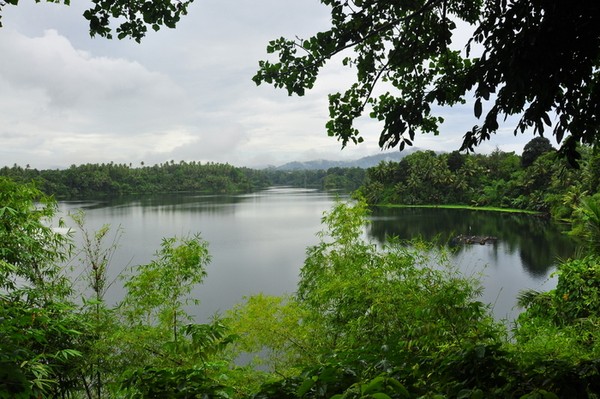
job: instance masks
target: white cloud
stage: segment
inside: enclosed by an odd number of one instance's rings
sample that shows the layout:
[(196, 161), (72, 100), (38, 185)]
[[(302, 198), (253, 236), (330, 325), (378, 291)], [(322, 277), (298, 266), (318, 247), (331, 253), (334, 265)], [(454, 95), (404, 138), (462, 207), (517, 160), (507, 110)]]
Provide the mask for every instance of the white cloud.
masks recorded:
[(15, 61), (1, 64), (0, 71), (3, 80), (17, 92), (34, 92), (38, 94), (31, 97), (31, 105), (38, 110), (42, 117), (46, 114), (69, 118), (70, 115), (79, 115), (72, 120), (84, 129), (109, 128), (114, 125), (111, 121), (124, 119), (130, 127), (135, 127), (135, 123), (146, 124), (150, 121), (157, 122), (162, 113), (176, 113), (185, 98), (183, 90), (168, 77), (148, 70), (138, 63), (122, 59), (113, 59), (105, 57), (94, 57), (87, 52), (75, 49), (67, 39), (53, 30), (47, 30), (43, 36), (30, 38), (14, 32), (4, 32), (0, 37), (0, 50), (4, 56)]
[[(87, 6), (83, 1), (68, 7), (55, 4), (23, 4), (3, 9), (3, 27), (0, 31), (0, 138), (0, 158), (3, 164), (29, 164), (36, 168), (59, 167), (88, 162), (150, 163), (185, 160), (212, 161), (254, 166), (320, 158), (349, 159), (376, 153), (381, 125), (367, 117), (356, 122), (366, 142), (358, 146), (350, 145), (342, 151), (339, 141), (326, 135), (325, 124), (328, 118), (327, 93), (345, 90), (354, 79), (353, 72), (336, 64), (326, 67), (318, 78), (316, 86), (303, 97), (288, 97), (286, 92), (267, 85), (257, 87), (251, 80), (261, 59), (268, 58), (265, 49), (269, 40), (281, 37), (305, 37), (327, 27), (329, 16), (326, 8), (317, 1), (293, 0), (261, 0), (253, 2), (236, 0), (205, 0), (193, 4), (176, 29), (149, 33), (142, 43), (88, 38), (86, 20), (80, 15)], [(447, 120), (439, 137), (419, 136), (414, 144), (420, 148), (453, 149), (459, 148), (463, 133), (475, 123), (470, 107), (442, 110)]]

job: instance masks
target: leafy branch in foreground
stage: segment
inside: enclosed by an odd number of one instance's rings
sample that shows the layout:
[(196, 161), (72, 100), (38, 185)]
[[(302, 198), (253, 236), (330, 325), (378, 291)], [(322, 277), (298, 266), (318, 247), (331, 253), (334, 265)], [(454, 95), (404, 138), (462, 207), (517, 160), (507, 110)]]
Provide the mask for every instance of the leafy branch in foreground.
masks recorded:
[[(92, 0), (93, 6), (83, 13), (83, 17), (89, 21), (89, 32), (92, 37), (96, 35), (110, 39), (113, 39), (113, 29), (119, 39), (132, 38), (139, 43), (146, 34), (149, 26), (156, 32), (162, 27), (175, 28), (181, 17), (187, 14), (188, 7), (194, 0)], [(3, 6), (8, 5), (18, 6), (19, 0), (0, 1), (0, 11)], [(51, 3), (62, 3), (67, 6), (71, 5), (69, 0), (46, 0)], [(2, 27), (1, 18), (2, 16), (0, 12), (0, 27)], [(43, 0), (36, 0), (37, 4)]]
[[(449, 106), (466, 102), (474, 94), (474, 116), (483, 121), (465, 133), (461, 150), (471, 150), (499, 130), (501, 121), (512, 115), (520, 115), (514, 134), (532, 129), (534, 134), (543, 135), (547, 127), (551, 129), (564, 154), (574, 163), (578, 158), (576, 143), (594, 144), (600, 133), (596, 117), (599, 113), (600, 5), (591, 0), (574, 3), (566, 0), (548, 2), (521, 0), (506, 2), (487, 0), (422, 0), (409, 2), (369, 0), (320, 0), (331, 9), (331, 28), (306, 39), (291, 40), (282, 38), (269, 42), (267, 53), (277, 53), (277, 62), (264, 60), (253, 79), (257, 84), (268, 83), (298, 95), (313, 87), (320, 71), (328, 62), (341, 59), (342, 65), (355, 68), (356, 80), (346, 91), (329, 95), (330, 120), (327, 124), (328, 135), (337, 137), (344, 145), (364, 141), (354, 123), (370, 107), (369, 116), (384, 123), (378, 144), (383, 148), (412, 145), (417, 131), (438, 134), (443, 118), (434, 113), (437, 106)], [(462, 43), (456, 43), (460, 24), (472, 26), (473, 31), (462, 52), (455, 49)]]

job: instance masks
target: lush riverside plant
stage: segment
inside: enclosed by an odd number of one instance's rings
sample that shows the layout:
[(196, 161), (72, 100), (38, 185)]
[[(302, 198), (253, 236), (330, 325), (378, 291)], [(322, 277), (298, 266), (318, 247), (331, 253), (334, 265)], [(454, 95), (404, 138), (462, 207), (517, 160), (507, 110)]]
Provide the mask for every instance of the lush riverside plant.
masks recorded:
[[(157, 380), (157, 385), (177, 389), (176, 376), (202, 374), (204, 380), (213, 378), (227, 364), (220, 355), (232, 338), (219, 322), (196, 325), (182, 307), (189, 303), (191, 288), (201, 282), (206, 274), (205, 267), (210, 260), (206, 242), (198, 236), (165, 239), (153, 262), (138, 267), (125, 283), (127, 294), (120, 304), (108, 306), (104, 297), (108, 284), (106, 272), (114, 243), (104, 247), (109, 228), (104, 226), (94, 234), (83, 233), (85, 239), (80, 260), (85, 282), (83, 286), (70, 280), (66, 266), (73, 253), (71, 236), (57, 233), (49, 227), (54, 220), (57, 203), (30, 184), (24, 185), (0, 177), (0, 398), (59, 398), (84, 397), (88, 398), (121, 397), (142, 397), (148, 388), (148, 379)], [(83, 227), (83, 215), (75, 215), (75, 222)]]
[(25, 398), (58, 396), (66, 394), (75, 384), (78, 363), (81, 358), (81, 332), (86, 328), (84, 319), (75, 312), (75, 306), (69, 299), (70, 285), (60, 266), (68, 257), (70, 249), (69, 238), (55, 232), (47, 225), (56, 208), (55, 202), (31, 185), (21, 185), (0, 177), (0, 398)]
[(521, 161), (522, 157), (512, 153), (503, 152), (497, 149), (488, 155), (466, 155), (458, 152), (446, 153), (436, 153), (432, 151), (419, 151), (411, 153), (398, 162), (384, 162), (367, 170), (365, 181), (357, 191), (372, 205), (472, 206), (479, 209), (516, 209), (540, 213), (559, 221), (577, 221), (576, 211), (580, 212), (583, 200), (598, 193), (598, 168), (600, 158), (593, 147), (583, 146), (577, 149), (582, 156), (577, 167), (572, 166), (554, 150), (547, 148), (531, 157), (524, 167)]
[[(492, 320), (488, 308), (477, 300), (477, 282), (456, 274), (441, 254), (430, 247), (391, 241), (385, 248), (377, 248), (364, 240), (362, 233), (366, 212), (365, 204), (359, 201), (356, 205), (339, 204), (323, 218), (326, 226), (320, 243), (308, 249), (295, 301), (306, 313), (295, 320), (301, 328), (309, 330), (298, 337), (290, 333), (289, 339), (303, 344), (290, 346), (290, 351), (299, 351), (296, 366), (303, 366), (302, 372), (264, 384), (254, 398), (544, 398), (597, 397), (599, 372), (597, 307), (600, 277), (596, 258), (568, 261), (561, 265), (557, 289), (522, 305), (526, 308), (512, 332)], [(255, 350), (270, 346), (263, 339)], [(272, 322), (279, 326), (285, 317)], [(255, 334), (265, 336), (259, 327)], [(252, 314), (258, 310), (252, 305)]]

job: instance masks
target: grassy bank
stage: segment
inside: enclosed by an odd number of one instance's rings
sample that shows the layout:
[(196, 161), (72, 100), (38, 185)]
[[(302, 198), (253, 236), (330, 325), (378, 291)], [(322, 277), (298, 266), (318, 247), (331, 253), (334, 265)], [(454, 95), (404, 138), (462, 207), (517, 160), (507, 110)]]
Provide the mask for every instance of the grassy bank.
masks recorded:
[(427, 208), (450, 209), (460, 209), (480, 211), (504, 212), (509, 213), (518, 213), (534, 215), (541, 215), (542, 213), (534, 211), (521, 209), (509, 208), (492, 207), (482, 206), (458, 205), (416, 205), (394, 204), (378, 204), (377, 206), (381, 207), (398, 208)]

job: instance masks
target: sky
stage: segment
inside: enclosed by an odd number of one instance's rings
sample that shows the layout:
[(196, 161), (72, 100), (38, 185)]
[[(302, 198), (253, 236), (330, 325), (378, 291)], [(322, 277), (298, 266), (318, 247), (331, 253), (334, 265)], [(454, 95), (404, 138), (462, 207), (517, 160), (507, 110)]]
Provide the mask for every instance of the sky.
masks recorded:
[[(71, 6), (22, 0), (17, 7), (7, 5), (2, 8), (2, 27), (0, 31), (0, 166), (20, 165), (40, 169), (62, 168), (87, 163), (155, 164), (170, 161), (226, 162), (237, 166), (262, 167), (294, 161), (328, 160), (351, 160), (380, 153), (378, 140), (382, 125), (365, 117), (356, 123), (366, 142), (341, 149), (340, 142), (326, 134), (325, 125), (328, 119), (327, 94), (345, 90), (354, 79), (353, 71), (338, 64), (328, 65), (321, 73), (314, 88), (302, 97), (289, 97), (286, 91), (264, 84), (258, 87), (252, 80), (261, 59), (269, 59), (265, 49), (269, 41), (283, 36), (305, 38), (328, 27), (330, 16), (327, 8), (315, 0), (195, 0), (176, 28), (149, 32), (140, 45), (132, 40), (89, 38), (87, 21), (81, 15), (88, 6), (88, 1), (72, 0)], [(464, 106), (440, 109), (438, 113), (446, 119), (439, 136), (419, 135), (415, 141), (415, 148), (449, 152), (460, 147), (464, 133), (477, 123), (471, 103)], [(506, 123), (494, 137), (478, 149), (477, 153), (488, 153), (496, 148), (520, 154), (532, 135), (513, 135), (514, 124)]]

